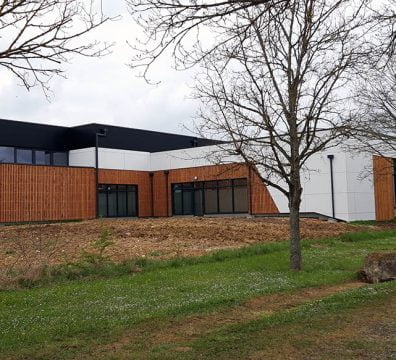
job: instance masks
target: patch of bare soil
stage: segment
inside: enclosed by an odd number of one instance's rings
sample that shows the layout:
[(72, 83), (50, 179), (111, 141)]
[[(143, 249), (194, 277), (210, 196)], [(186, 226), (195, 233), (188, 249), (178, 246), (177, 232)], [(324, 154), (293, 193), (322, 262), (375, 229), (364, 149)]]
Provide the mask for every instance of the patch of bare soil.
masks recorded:
[(98, 348), (98, 353), (105, 354), (111, 351), (115, 356), (118, 352), (123, 353), (125, 347), (134, 342), (145, 342), (146, 346), (150, 347), (162, 344), (179, 344), (173, 350), (181, 352), (191, 350), (188, 346), (183, 346), (183, 343), (187, 343), (216, 329), (229, 324), (234, 324), (251, 321), (264, 315), (268, 315), (275, 312), (295, 307), (306, 302), (326, 297), (334, 294), (338, 292), (360, 287), (366, 285), (363, 283), (355, 282), (333, 286), (312, 288), (308, 288), (289, 293), (281, 293), (253, 298), (241, 305), (210, 314), (186, 317), (181, 320), (159, 326), (156, 324), (146, 324), (141, 326), (126, 334), (115, 342)]
[[(78, 261), (83, 251), (93, 252), (92, 242), (98, 239), (102, 229), (107, 228), (110, 232), (110, 239), (114, 244), (105, 251), (113, 261), (120, 261), (136, 257), (167, 258), (178, 256), (198, 256), (214, 250), (229, 248), (237, 248), (251, 244), (284, 240), (288, 238), (288, 219), (252, 218), (164, 218), (162, 219), (108, 219), (56, 224), (11, 226), (0, 227), (0, 268), (19, 267), (48, 265)], [(365, 229), (361, 226), (355, 226), (343, 223), (333, 223), (311, 219), (303, 219), (301, 229), (303, 238), (315, 238), (339, 235), (347, 232)]]

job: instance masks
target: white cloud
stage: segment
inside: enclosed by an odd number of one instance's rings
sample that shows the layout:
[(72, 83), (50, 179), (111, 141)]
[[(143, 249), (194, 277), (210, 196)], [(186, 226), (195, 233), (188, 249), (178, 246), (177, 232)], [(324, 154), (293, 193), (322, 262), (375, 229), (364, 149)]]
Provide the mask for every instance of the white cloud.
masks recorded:
[(138, 31), (121, 0), (112, 1), (111, 9), (104, 9), (114, 15), (122, 12), (122, 20), (109, 23), (91, 36), (109, 42), (116, 42), (113, 53), (103, 59), (83, 58), (75, 58), (65, 67), (67, 79), (57, 77), (52, 79), (50, 85), (54, 94), (50, 103), (46, 100), (40, 88), (34, 88), (29, 92), (19, 85), (17, 79), (4, 70), (0, 70), (0, 97), (2, 105), (0, 109), (0, 118), (69, 126), (86, 123), (97, 122), (169, 132), (187, 132), (181, 125), (189, 125), (196, 111), (197, 104), (187, 98), (190, 92), (188, 84), (192, 84), (191, 72), (178, 72), (171, 69), (169, 59), (162, 59), (153, 69), (152, 78), (162, 81), (158, 86), (149, 85), (126, 65), (130, 60), (132, 53), (125, 41), (133, 42), (137, 36)]

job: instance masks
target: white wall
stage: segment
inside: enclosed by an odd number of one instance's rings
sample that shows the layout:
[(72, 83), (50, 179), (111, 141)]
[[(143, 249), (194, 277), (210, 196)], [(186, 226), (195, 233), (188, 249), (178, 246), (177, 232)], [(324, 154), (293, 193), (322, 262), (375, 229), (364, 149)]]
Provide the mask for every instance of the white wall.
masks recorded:
[[(210, 155), (216, 147), (214, 146), (200, 147), (186, 149), (152, 153), (115, 149), (99, 148), (99, 167), (105, 169), (135, 170), (148, 171), (155, 171), (171, 169), (176, 169), (212, 165), (215, 163), (213, 159), (210, 159)], [(84, 148), (86, 149), (73, 150), (69, 152), (69, 164), (72, 166), (78, 166), (95, 167), (95, 148)], [(230, 162), (238, 160), (229, 156), (228, 161)]]
[[(355, 154), (346, 151), (339, 146), (314, 155), (308, 160), (306, 165), (309, 170), (304, 171), (302, 177), (302, 184), (303, 190), (301, 208), (301, 212), (315, 212), (326, 215), (332, 216), (330, 161), (327, 157), (329, 155), (334, 155), (333, 163), (334, 189), (335, 217), (341, 219), (348, 221), (359, 220), (370, 220), (375, 219), (375, 206), (372, 169), (372, 155), (363, 153)], [(273, 188), (269, 187), (270, 193), (278, 207), (280, 212), (289, 212), (287, 198), (279, 191)]]
[(375, 207), (374, 184), (372, 164), (372, 155), (368, 153), (361, 153), (357, 154), (351, 153), (347, 153), (346, 156), (347, 175), (348, 197), (349, 221), (356, 220), (375, 220)]
[[(146, 171), (151, 171), (151, 164), (150, 153), (115, 149), (99, 148), (99, 152), (98, 156), (99, 162), (99, 167), (105, 169), (137, 170)], [(95, 148), (87, 148), (83, 149), (73, 150), (69, 152), (69, 166), (76, 166), (95, 167)]]
[(85, 149), (81, 149), (73, 150), (69, 151), (69, 165), (72, 166), (93, 167), (95, 166), (95, 148), (83, 148)]

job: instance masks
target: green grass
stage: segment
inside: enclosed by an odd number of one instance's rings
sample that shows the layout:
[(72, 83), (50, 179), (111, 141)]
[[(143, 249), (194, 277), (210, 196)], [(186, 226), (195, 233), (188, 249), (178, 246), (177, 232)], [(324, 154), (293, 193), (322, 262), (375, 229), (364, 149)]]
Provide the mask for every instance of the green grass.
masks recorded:
[(151, 319), (168, 319), (196, 313), (202, 313), (237, 304), (253, 296), (291, 291), (301, 288), (340, 283), (352, 280), (362, 263), (364, 256), (373, 251), (396, 250), (396, 232), (348, 234), (338, 239), (326, 239), (305, 241), (303, 247), (304, 270), (296, 274), (288, 269), (288, 242), (252, 246), (238, 250), (228, 250), (198, 258), (178, 259), (163, 261), (148, 261), (141, 265), (144, 272), (89, 281), (72, 281), (51, 286), (0, 292), (0, 348), (3, 354), (29, 354), (30, 359), (36, 351), (55, 349), (50, 358), (63, 358), (55, 351), (60, 345), (78, 349), (88, 347), (97, 342), (106, 342), (139, 323)]
[(357, 225), (362, 225), (367, 226), (374, 225), (372, 226), (383, 225), (395, 225), (396, 223), (396, 219), (392, 220), (385, 221), (367, 220), (361, 220), (351, 221), (350, 224)]
[[(16, 288), (30, 288), (44, 286), (76, 280), (89, 280), (101, 278), (112, 278), (126, 275), (130, 275), (142, 271), (146, 272), (155, 271), (159, 269), (176, 268), (200, 264), (206, 264), (225, 261), (232, 259), (236, 259), (248, 256), (268, 254), (276, 252), (288, 252), (289, 242), (280, 242), (261, 244), (256, 244), (238, 249), (229, 249), (221, 250), (199, 257), (179, 257), (166, 260), (141, 258), (141, 257), (132, 259), (118, 263), (110, 261), (81, 261), (77, 263), (56, 265), (49, 267), (45, 266), (40, 269), (40, 273), (33, 278), (28, 274), (24, 275), (14, 274), (14, 279), (9, 282), (3, 289)], [(347, 233), (343, 235), (338, 239), (342, 242), (349, 242), (366, 241), (370, 239), (380, 239), (392, 237), (396, 232), (391, 230), (371, 232), (361, 232)], [(303, 249), (308, 249), (318, 241), (322, 244), (332, 243), (335, 239), (315, 239), (313, 240), (305, 240), (302, 245)], [(94, 258), (98, 258), (97, 254)]]
[[(348, 318), (348, 313), (359, 310), (363, 307), (369, 307), (378, 306), (390, 298), (395, 298), (396, 292), (396, 282), (373, 285), (339, 293), (320, 300), (311, 301), (291, 309), (278, 312), (272, 315), (266, 316), (250, 322), (226, 326), (183, 346), (189, 346), (192, 350), (181, 355), (174, 351), (171, 347), (160, 345), (153, 348), (150, 353), (150, 358), (173, 359), (189, 359), (202, 358), (209, 359), (213, 358), (222, 359), (247, 358), (251, 353), (260, 349), (273, 348), (277, 346), (281, 347), (291, 340), (287, 338), (293, 335), (294, 348), (299, 342), (302, 347), (312, 346), (315, 342), (308, 338), (302, 339), (307, 331), (313, 337), (319, 337), (324, 332), (330, 333), (336, 329), (339, 323), (335, 324), (334, 317), (335, 315), (344, 320)], [(315, 328), (313, 333), (309, 331), (311, 327)], [(300, 325), (304, 323), (304, 328)], [(376, 339), (377, 342), (382, 340)]]

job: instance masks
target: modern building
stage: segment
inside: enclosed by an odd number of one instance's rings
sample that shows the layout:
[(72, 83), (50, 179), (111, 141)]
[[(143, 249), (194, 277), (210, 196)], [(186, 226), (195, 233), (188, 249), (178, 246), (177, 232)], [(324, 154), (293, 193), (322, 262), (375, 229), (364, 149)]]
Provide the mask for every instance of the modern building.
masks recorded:
[[(216, 143), (208, 139), (99, 124), (90, 124), (73, 127), (64, 127), (5, 120), (0, 120), (0, 223), (86, 219), (101, 217), (160, 217), (178, 215), (210, 215), (225, 214), (280, 215), (288, 212), (287, 199), (277, 190), (264, 186), (255, 172), (236, 159), (234, 163), (222, 165), (213, 165), (206, 156), (216, 147)], [(368, 153), (354, 154), (337, 147), (312, 157), (307, 166), (311, 171), (304, 173), (302, 211), (345, 220), (387, 220), (395, 217), (395, 196), (394, 163), (393, 158), (375, 157)]]

